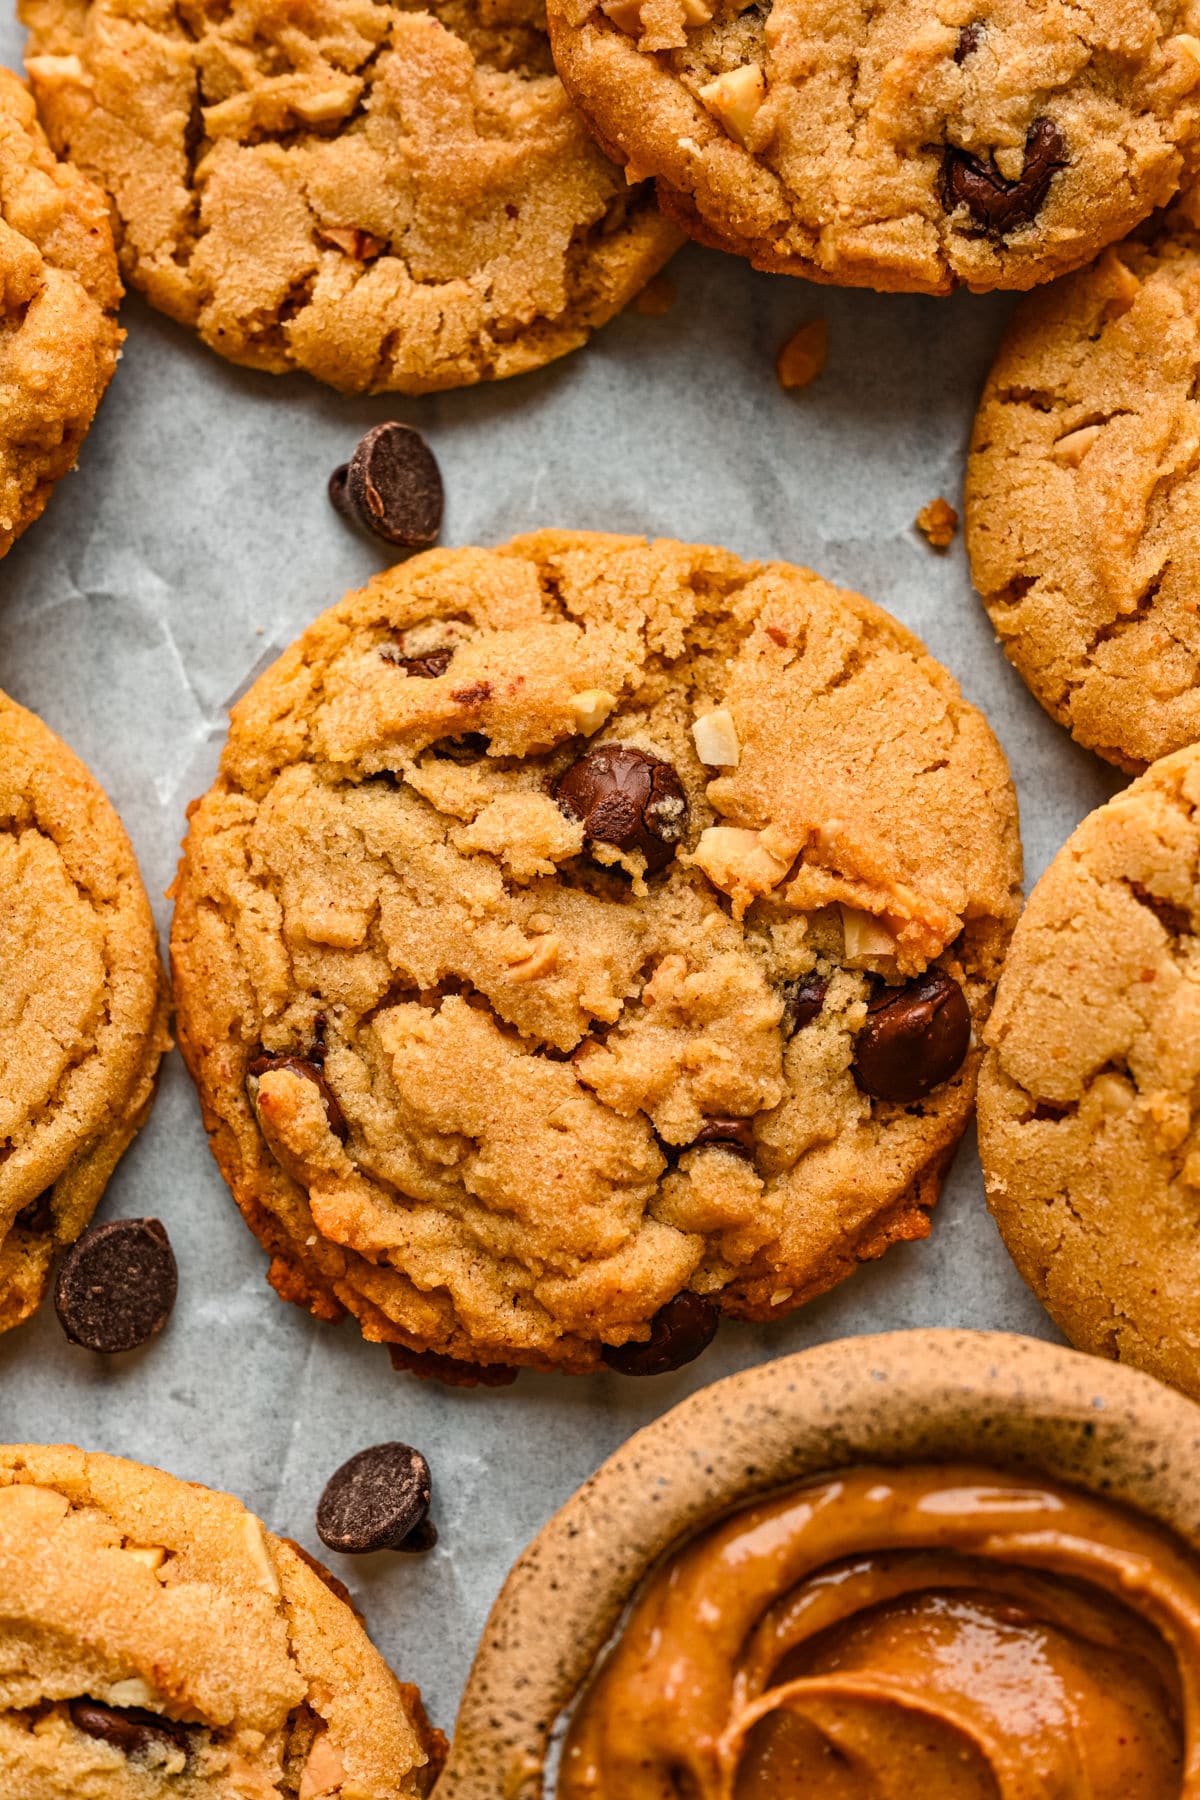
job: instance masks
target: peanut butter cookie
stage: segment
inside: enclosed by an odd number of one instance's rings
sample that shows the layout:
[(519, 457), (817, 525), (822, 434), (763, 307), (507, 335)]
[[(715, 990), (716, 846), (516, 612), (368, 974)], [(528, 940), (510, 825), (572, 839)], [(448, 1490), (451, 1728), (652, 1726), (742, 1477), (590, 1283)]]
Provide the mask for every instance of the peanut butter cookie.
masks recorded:
[(0, 68), (0, 559), (44, 509), (57, 481), (73, 467), (84, 438), (113, 373), (124, 334), (115, 322), (122, 289), (104, 195), (78, 170), (56, 160), (39, 125), (30, 91), (12, 74)]
[(1200, 1265), (1195, 1226), (1200, 1200), (1200, 1127), (1196, 1099), (1200, 1077), (1200, 747), (1168, 756), (1078, 826), (1036, 887), (1014, 937), (989, 1027), (979, 1101), (980, 1148), (990, 1208), (1022, 1275), (1076, 1346), (1138, 1365), (1194, 1395), (1200, 1395)]
[(1083, 744), (1131, 773), (1200, 737), (1200, 476), (1196, 469), (1200, 422), (1200, 238), (1185, 208), (1198, 204), (1195, 194), (1141, 235), (1105, 252), (1093, 267), (1023, 303), (1010, 326), (988, 380), (976, 419), (966, 485), (968, 546), (974, 579), (1007, 654), (1046, 710)]
[(194, 808), (181, 866), (172, 939), (182, 1048), (198, 1084), (215, 1154), (249, 1223), (273, 1254), (273, 1285), (326, 1318), (348, 1310), (400, 1360), (653, 1373), (699, 1353), (723, 1312), (762, 1320), (782, 1316), (900, 1238), (919, 1237), (971, 1108), (981, 1023), (1016, 912), (1020, 867), (1015, 800), (1001, 749), (945, 671), (888, 614), (805, 571), (672, 542), (543, 531), (498, 550), (432, 551), (385, 573), (322, 616), (237, 704), (218, 782)]
[(149, 1114), (160, 1057), (167, 1046), (168, 993), (151, 912), (128, 839), (115, 812), (94, 779), (61, 741), (37, 718), (0, 694), (0, 1006), (0, 1331), (18, 1323), (34, 1310), (46, 1289), (53, 1252), (83, 1232), (121, 1155)]
[(954, 0), (934, 10), (913, 0), (885, 0), (874, 6), (817, 5), (805, 0), (548, 0), (549, 31), (560, 74), (606, 148), (638, 175), (655, 175), (663, 207), (700, 241), (746, 256), (755, 266), (847, 285), (942, 294), (961, 283), (975, 290), (1030, 287), (1082, 264), (1168, 199), (1195, 161), (1200, 119), (1200, 7), (1192, 0), (1103, 2), (1083, 12), (1061, 0)]
[(0, 1446), (0, 1792), (18, 1800), (154, 1800), (182, 1794), (219, 1800), (312, 1800), (339, 1795), (385, 1800), (427, 1795), (440, 1765), (445, 1743), (426, 1723), (417, 1689), (399, 1684), (370, 1642), (341, 1585), (290, 1542), (274, 1537), (236, 1499), (131, 1462), (68, 1447)]
[(676, 248), (678, 233), (659, 216), (650, 189), (633, 190), (591, 143), (553, 70), (539, 7), (530, 0), (436, 0), (426, 9), (395, 0), (318, 0), (302, 9), (259, 0), (158, 5), (152, 0), (24, 0), (22, 15), (32, 31), (27, 65), (52, 141), (97, 178), (113, 199), (125, 279), (234, 362), (276, 372), (300, 368), (341, 390), (423, 392), (522, 373), (574, 349), (623, 306)]

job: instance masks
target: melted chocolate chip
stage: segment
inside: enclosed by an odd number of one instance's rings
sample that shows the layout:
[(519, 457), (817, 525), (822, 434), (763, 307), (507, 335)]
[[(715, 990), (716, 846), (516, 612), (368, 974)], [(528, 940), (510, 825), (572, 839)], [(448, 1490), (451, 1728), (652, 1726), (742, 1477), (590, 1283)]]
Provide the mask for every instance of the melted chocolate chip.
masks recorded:
[(711, 1342), (718, 1328), (719, 1316), (711, 1301), (685, 1290), (674, 1297), (652, 1318), (649, 1340), (632, 1341), (620, 1346), (605, 1346), (601, 1353), (605, 1364), (620, 1374), (636, 1377), (657, 1375), (673, 1371), (698, 1357)]
[(443, 484), (437, 461), (418, 431), (396, 421), (374, 426), (360, 441), (349, 463), (336, 469), (329, 479), (329, 497), (340, 514), (392, 545), (408, 548), (423, 548), (434, 544), (440, 531), (444, 506)]
[(971, 23), (960, 30), (953, 58), (954, 62), (960, 65), (977, 50), (984, 36), (984, 27), (978, 23)]
[(964, 204), (978, 225), (998, 236), (1033, 220), (1044, 201), (1054, 173), (1065, 165), (1065, 144), (1058, 126), (1046, 117), (1032, 123), (1026, 139), (1024, 168), (1019, 178), (1007, 181), (994, 165), (956, 147), (947, 145), (943, 158), (942, 201), (947, 214)]
[(323, 1071), (324, 1047), (318, 1042), (306, 1057), (291, 1053), (262, 1053), (249, 1063), (248, 1075), (253, 1078), (260, 1078), (270, 1071), (285, 1069), (300, 1075), (314, 1084), (321, 1095), (330, 1129), (343, 1144), (347, 1141), (349, 1134), (348, 1123), (337, 1099)]
[(127, 1756), (139, 1756), (157, 1747), (176, 1748), (186, 1735), (186, 1727), (152, 1712), (138, 1708), (115, 1708), (87, 1698), (68, 1701), (68, 1711), (75, 1727), (90, 1737), (106, 1742)]
[(432, 1548), (437, 1534), (427, 1517), (431, 1500), (431, 1474), (425, 1458), (415, 1448), (399, 1442), (387, 1442), (364, 1449), (341, 1466), (328, 1481), (318, 1504), (316, 1519), (318, 1534), (329, 1548), (345, 1554), (359, 1554), (386, 1549), (416, 1551)]
[(708, 1145), (719, 1145), (748, 1160), (752, 1160), (755, 1152), (755, 1142), (751, 1122), (744, 1118), (715, 1117), (707, 1120), (687, 1149)]
[(146, 1343), (165, 1326), (177, 1294), (177, 1266), (165, 1227), (156, 1218), (117, 1220), (91, 1228), (68, 1251), (58, 1271), (54, 1297), (56, 1311), (68, 1340), (100, 1354), (115, 1354), (130, 1351)]
[(870, 1096), (899, 1104), (918, 1100), (952, 1077), (962, 1065), (971, 1041), (971, 1016), (960, 986), (942, 970), (933, 967), (900, 988), (879, 987), (869, 1003), (867, 1020), (856, 1040), (852, 1066), (857, 1085)]
[(52, 1204), (52, 1190), (48, 1189), (18, 1212), (15, 1219), (16, 1227), (37, 1235), (44, 1235), (52, 1231), (54, 1226), (54, 1216)]
[(811, 974), (785, 983), (783, 990), (784, 1012), (782, 1022), (783, 1028), (789, 1037), (815, 1021), (822, 1011), (827, 993), (828, 982)]
[(454, 655), (453, 647), (447, 646), (434, 649), (421, 655), (411, 657), (396, 653), (389, 655), (389, 660), (405, 670), (408, 676), (420, 679), (431, 679), (439, 677), (445, 673)]
[(670, 863), (683, 836), (687, 816), (686, 795), (672, 765), (627, 744), (609, 744), (591, 748), (554, 783), (553, 795), (563, 810), (583, 823), (586, 842), (601, 842), (623, 851), (641, 852), (648, 873), (658, 873)]

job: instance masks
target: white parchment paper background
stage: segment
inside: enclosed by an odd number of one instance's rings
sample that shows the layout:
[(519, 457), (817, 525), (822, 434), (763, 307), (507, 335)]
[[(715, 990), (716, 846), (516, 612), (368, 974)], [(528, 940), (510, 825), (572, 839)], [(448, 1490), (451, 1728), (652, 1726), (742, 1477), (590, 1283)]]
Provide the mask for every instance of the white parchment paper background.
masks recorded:
[[(1034, 880), (1075, 823), (1121, 783), (1047, 720), (1004, 661), (971, 588), (961, 541), (938, 556), (912, 528), (917, 509), (940, 492), (957, 505), (973, 403), (1010, 304), (1004, 297), (935, 300), (837, 292), (761, 275), (717, 254), (689, 248), (675, 262), (678, 304), (659, 320), (627, 314), (576, 355), (530, 378), (430, 399), (349, 401), (304, 380), (236, 371), (131, 297), (124, 358), (80, 461), (43, 518), (0, 565), (0, 685), (59, 731), (101, 779), (129, 827), (162, 926), (186, 805), (213, 777), (231, 700), (319, 611), (387, 562), (386, 551), (349, 531), (326, 502), (325, 479), (371, 422), (400, 416), (425, 431), (440, 460), (449, 496), (443, 542), (488, 544), (545, 524), (672, 535), (800, 562), (883, 603), (925, 640), (988, 715), (1010, 758), (1020, 795), (1028, 880)], [(264, 1283), (265, 1261), (211, 1164), (191, 1084), (174, 1053), (149, 1124), (111, 1182), (100, 1217), (157, 1214), (167, 1223), (180, 1263), (180, 1299), (166, 1334), (145, 1352), (107, 1362), (65, 1344), (52, 1310), (0, 1341), (0, 1436), (107, 1449), (237, 1493), (273, 1526), (320, 1552), (312, 1512), (325, 1478), (353, 1450), (395, 1436), (421, 1446), (433, 1466), (440, 1546), (428, 1557), (329, 1558), (355, 1590), (377, 1642), (403, 1677), (422, 1684), (435, 1721), (449, 1728), (482, 1620), (511, 1560), (557, 1505), (625, 1437), (696, 1387), (743, 1367), (833, 1336), (933, 1323), (1055, 1333), (1014, 1272), (987, 1216), (972, 1142), (962, 1148), (928, 1243), (900, 1248), (806, 1311), (772, 1328), (726, 1326), (706, 1357), (676, 1375), (642, 1382), (524, 1377), (509, 1391), (454, 1392), (392, 1373), (386, 1353), (279, 1302)], [(776, 386), (773, 355), (792, 328), (820, 312), (830, 322), (830, 366), (808, 391), (788, 397)], [(4, 8), (0, 61), (19, 68), (23, 38)]]

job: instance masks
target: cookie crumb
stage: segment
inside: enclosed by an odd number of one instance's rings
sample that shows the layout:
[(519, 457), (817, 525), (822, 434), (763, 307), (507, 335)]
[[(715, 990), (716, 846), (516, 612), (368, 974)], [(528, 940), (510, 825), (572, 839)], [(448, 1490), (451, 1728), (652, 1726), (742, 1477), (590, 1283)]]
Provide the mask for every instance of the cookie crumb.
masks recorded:
[(776, 373), (781, 387), (788, 391), (805, 388), (822, 372), (826, 364), (828, 351), (828, 328), (824, 317), (818, 317), (800, 326), (781, 348), (776, 359)]
[(668, 274), (661, 273), (650, 280), (632, 302), (633, 311), (647, 317), (661, 317), (671, 310), (677, 298), (676, 284)]
[(931, 546), (939, 550), (947, 548), (953, 540), (959, 521), (958, 512), (940, 495), (921, 509), (916, 518), (915, 525), (924, 535)]

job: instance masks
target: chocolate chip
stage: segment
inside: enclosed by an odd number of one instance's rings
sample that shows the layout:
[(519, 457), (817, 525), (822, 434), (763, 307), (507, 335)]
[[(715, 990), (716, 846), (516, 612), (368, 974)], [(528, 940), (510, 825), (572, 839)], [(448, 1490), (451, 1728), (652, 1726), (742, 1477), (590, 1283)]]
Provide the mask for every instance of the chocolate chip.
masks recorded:
[(1033, 122), (1026, 138), (1024, 167), (1021, 176), (1014, 181), (1006, 180), (994, 165), (956, 147), (947, 145), (943, 158), (942, 203), (948, 214), (963, 203), (982, 228), (999, 236), (1033, 220), (1045, 199), (1053, 174), (1065, 165), (1064, 141), (1057, 125), (1046, 117)]
[(35, 1234), (44, 1235), (52, 1231), (54, 1226), (54, 1216), (52, 1204), (52, 1190), (48, 1189), (18, 1212), (14, 1222), (19, 1229)]
[(323, 1072), (324, 1046), (317, 1043), (306, 1057), (291, 1053), (277, 1053), (263, 1052), (250, 1062), (247, 1076), (258, 1079), (270, 1071), (285, 1069), (300, 1075), (312, 1082), (321, 1094), (330, 1130), (344, 1144), (349, 1137), (349, 1126), (335, 1094)]
[(327, 1482), (316, 1511), (317, 1532), (328, 1548), (351, 1555), (381, 1550), (425, 1550), (437, 1541), (434, 1528), (425, 1529), (431, 1498), (431, 1474), (425, 1458), (415, 1448), (399, 1442), (387, 1442), (362, 1450), (342, 1465)]
[(554, 782), (554, 796), (563, 810), (583, 823), (586, 842), (602, 842), (620, 850), (642, 853), (648, 874), (659, 872), (670, 863), (682, 838), (686, 824), (687, 806), (683, 787), (672, 765), (627, 744), (609, 744), (591, 748)]
[(959, 1070), (971, 1041), (971, 1016), (960, 986), (942, 970), (933, 967), (900, 988), (879, 987), (869, 1003), (867, 1020), (856, 1039), (852, 1067), (857, 1085), (869, 1095), (885, 1101), (904, 1103), (914, 1102), (951, 1078)]
[(68, 1251), (59, 1269), (55, 1290), (55, 1308), (68, 1340), (104, 1355), (134, 1350), (162, 1330), (173, 1307), (177, 1290), (177, 1266), (165, 1228), (157, 1218), (115, 1220), (89, 1229)]
[(604, 1346), (601, 1353), (605, 1364), (620, 1374), (637, 1377), (657, 1375), (675, 1370), (698, 1357), (712, 1341), (719, 1324), (718, 1313), (710, 1301), (692, 1292), (682, 1291), (671, 1300), (652, 1318), (649, 1340), (629, 1342), (620, 1346)]
[(748, 1160), (754, 1159), (755, 1141), (750, 1120), (743, 1118), (714, 1117), (707, 1121), (687, 1148), (693, 1148), (706, 1145), (719, 1145)]
[(342, 515), (392, 545), (408, 548), (425, 548), (435, 543), (441, 527), (445, 493), (438, 464), (426, 442), (415, 429), (394, 421), (374, 427), (362, 437), (349, 463), (336, 469), (329, 479), (329, 498)]
[(434, 679), (445, 673), (454, 655), (454, 647), (447, 646), (434, 649), (421, 655), (410, 657), (389, 649), (386, 660), (404, 669), (409, 677), (421, 679)]
[(73, 1724), (86, 1735), (110, 1744), (127, 1756), (137, 1756), (157, 1747), (175, 1748), (186, 1735), (186, 1727), (152, 1712), (138, 1708), (115, 1708), (87, 1698), (69, 1700), (68, 1709)]
[(977, 50), (984, 36), (984, 27), (978, 23), (971, 23), (960, 30), (953, 58), (954, 62), (960, 65)]
[(789, 1037), (815, 1021), (822, 1011), (828, 988), (827, 982), (811, 974), (785, 983), (783, 989), (784, 1012), (782, 1022), (783, 1028)]

